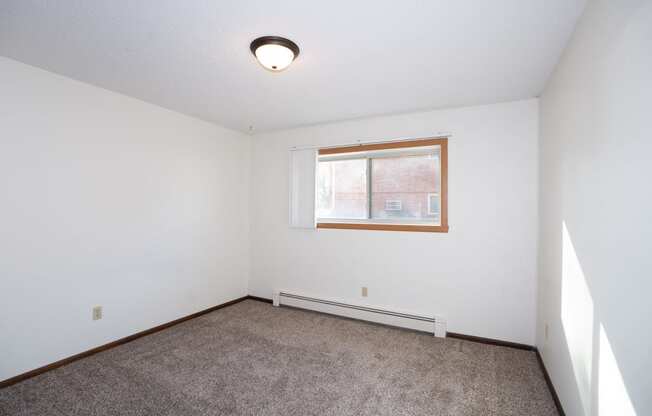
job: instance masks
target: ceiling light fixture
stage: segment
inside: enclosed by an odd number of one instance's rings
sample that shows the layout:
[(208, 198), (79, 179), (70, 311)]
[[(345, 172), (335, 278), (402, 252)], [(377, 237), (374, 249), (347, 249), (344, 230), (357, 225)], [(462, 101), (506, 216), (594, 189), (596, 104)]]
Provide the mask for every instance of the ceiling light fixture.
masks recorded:
[(299, 54), (300, 50), (296, 43), (288, 39), (276, 36), (264, 36), (258, 38), (251, 42), (250, 49), (261, 65), (267, 69), (276, 72), (281, 71), (288, 67)]

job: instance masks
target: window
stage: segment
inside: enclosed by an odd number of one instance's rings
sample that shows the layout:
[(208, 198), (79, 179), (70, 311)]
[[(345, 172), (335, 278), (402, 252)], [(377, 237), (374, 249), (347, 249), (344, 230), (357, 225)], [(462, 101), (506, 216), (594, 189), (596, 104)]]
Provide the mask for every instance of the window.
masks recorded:
[(385, 206), (384, 210), (387, 211), (401, 211), (402, 209), (402, 201), (400, 200), (385, 200)]
[(317, 218), (367, 219), (367, 177), (366, 173), (367, 165), (364, 159), (353, 159), (351, 160), (335, 160), (318, 164), (317, 201)]
[(429, 215), (435, 216), (439, 215), (440, 207), (440, 203), (439, 194), (435, 193), (430, 193), (432, 194), (428, 194), (427, 205), (428, 203), (428, 211)]
[(316, 215), (318, 228), (333, 228), (414, 231), (447, 232), (447, 139), (442, 138), (319, 149), (316, 188)]

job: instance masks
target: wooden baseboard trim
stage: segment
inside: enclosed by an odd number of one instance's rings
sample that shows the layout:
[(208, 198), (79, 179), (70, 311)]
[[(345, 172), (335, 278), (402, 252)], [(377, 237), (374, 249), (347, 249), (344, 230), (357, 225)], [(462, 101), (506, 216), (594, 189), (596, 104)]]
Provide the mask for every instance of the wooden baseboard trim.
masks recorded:
[(250, 295), (246, 297), (248, 298), (247, 299), (255, 300), (256, 301), (263, 302), (271, 304), (273, 304), (273, 303), (272, 299)]
[(560, 400), (558, 396), (555, 388), (543, 361), (542, 357), (538, 349), (535, 347), (535, 351), (539, 365), (544, 375), (545, 380), (549, 390), (550, 391), (554, 402), (560, 416), (566, 416), (564, 411)]
[(197, 317), (251, 298), (250, 296), (243, 296), (243, 297), (215, 306), (203, 310), (151, 328), (94, 348), (74, 355), (55, 362), (15, 376), (0, 382), (0, 388), (6, 387), (55, 369), (78, 360), (115, 347), (145, 336), (152, 334)]
[(451, 332), (447, 332), (446, 336), (448, 337), (474, 342), (492, 345), (513, 348), (530, 351), (534, 351), (537, 349), (535, 347), (530, 345), (500, 340), (456, 333)]

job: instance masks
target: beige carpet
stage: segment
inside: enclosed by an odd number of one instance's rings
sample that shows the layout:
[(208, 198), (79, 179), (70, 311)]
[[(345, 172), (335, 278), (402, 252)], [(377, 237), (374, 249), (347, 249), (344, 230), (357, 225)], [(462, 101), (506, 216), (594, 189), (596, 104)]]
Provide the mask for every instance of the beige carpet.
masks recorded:
[(275, 308), (265, 303), (247, 300), (33, 378), (0, 391), (0, 415), (155, 415), (159, 416), (216, 415), (511, 415), (545, 416), (558, 415), (533, 352), (451, 339), (437, 339), (428, 335), (288, 308)]

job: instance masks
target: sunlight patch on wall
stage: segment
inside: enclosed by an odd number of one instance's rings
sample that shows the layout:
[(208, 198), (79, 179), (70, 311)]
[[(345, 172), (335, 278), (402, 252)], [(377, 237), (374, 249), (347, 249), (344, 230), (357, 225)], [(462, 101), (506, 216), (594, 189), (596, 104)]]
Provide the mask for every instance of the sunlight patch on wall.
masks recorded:
[(624, 416), (637, 416), (630, 399), (608, 338), (602, 324), (600, 324), (599, 374), (599, 416), (615, 415)]
[(562, 324), (568, 344), (568, 348), (578, 389), (585, 414), (590, 414), (592, 369), (593, 339), (593, 302), (585, 278), (583, 271), (564, 221), (563, 228), (561, 314)]

